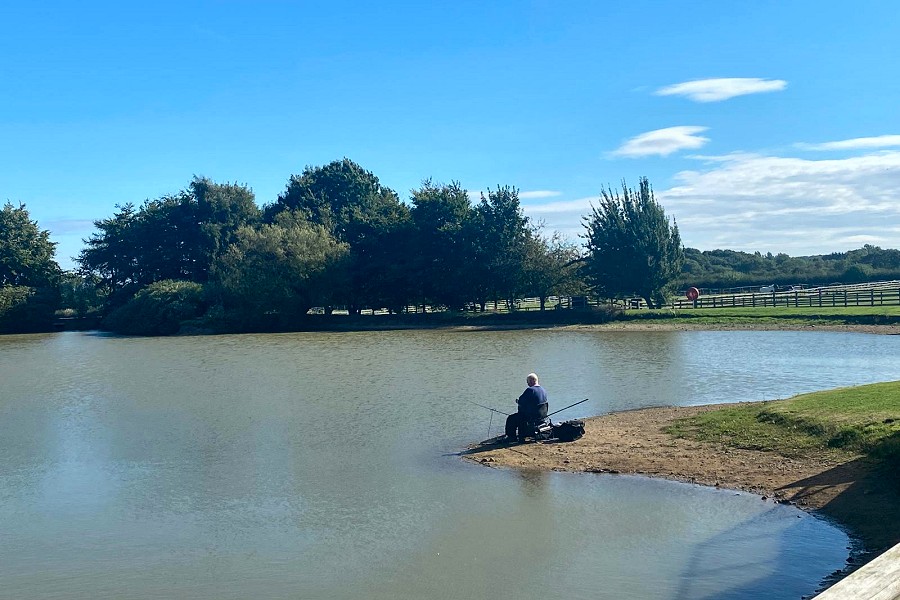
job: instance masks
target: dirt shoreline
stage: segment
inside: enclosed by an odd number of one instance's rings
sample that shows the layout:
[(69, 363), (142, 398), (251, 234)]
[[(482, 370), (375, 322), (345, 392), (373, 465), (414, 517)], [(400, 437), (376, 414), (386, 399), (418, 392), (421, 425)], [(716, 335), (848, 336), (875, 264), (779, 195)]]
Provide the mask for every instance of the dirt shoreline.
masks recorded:
[(659, 407), (616, 413), (585, 419), (585, 437), (570, 443), (534, 443), (510, 446), (488, 443), (473, 446), (462, 453), (465, 458), (487, 466), (607, 474), (633, 474), (751, 492), (760, 495), (763, 501), (792, 504), (825, 517), (848, 531), (858, 546), (852, 560), (856, 566), (878, 552), (900, 542), (900, 494), (884, 482), (868, 460), (862, 457), (840, 460), (826, 454), (804, 458), (789, 458), (776, 453), (729, 448), (722, 445), (678, 439), (662, 431), (672, 420), (734, 404), (719, 404), (690, 407)]
[(715, 324), (701, 323), (669, 322), (665, 320), (657, 321), (615, 321), (599, 324), (519, 324), (489, 327), (474, 325), (463, 325), (448, 327), (452, 329), (467, 330), (496, 329), (539, 329), (543, 328), (563, 330), (608, 331), (821, 331), (876, 334), (887, 335), (900, 335), (900, 325), (844, 324), (810, 324), (766, 322), (724, 323)]

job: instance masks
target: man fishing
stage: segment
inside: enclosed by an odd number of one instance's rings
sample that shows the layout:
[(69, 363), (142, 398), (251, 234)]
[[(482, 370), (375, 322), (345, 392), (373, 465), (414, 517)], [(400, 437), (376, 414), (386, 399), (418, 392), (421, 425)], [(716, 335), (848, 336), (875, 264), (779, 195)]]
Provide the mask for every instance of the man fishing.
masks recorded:
[(548, 413), (548, 397), (546, 391), (539, 384), (539, 379), (536, 373), (529, 373), (526, 378), (527, 387), (516, 401), (518, 405), (518, 411), (509, 415), (506, 421), (505, 432), (507, 441), (523, 441), (525, 436), (530, 430), (531, 424), (544, 419)]

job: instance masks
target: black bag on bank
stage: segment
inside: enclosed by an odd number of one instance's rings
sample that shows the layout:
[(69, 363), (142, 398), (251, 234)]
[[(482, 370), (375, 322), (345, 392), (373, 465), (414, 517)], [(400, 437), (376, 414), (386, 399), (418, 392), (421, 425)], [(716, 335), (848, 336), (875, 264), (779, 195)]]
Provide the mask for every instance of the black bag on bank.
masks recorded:
[(571, 420), (552, 425), (552, 436), (563, 442), (567, 442), (576, 440), (582, 437), (585, 431), (584, 426), (584, 422), (580, 420)]

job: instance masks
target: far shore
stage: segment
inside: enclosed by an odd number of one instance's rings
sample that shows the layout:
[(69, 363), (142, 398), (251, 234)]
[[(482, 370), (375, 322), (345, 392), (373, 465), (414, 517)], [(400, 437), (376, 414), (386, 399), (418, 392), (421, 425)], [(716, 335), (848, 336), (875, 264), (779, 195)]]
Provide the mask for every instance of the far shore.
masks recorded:
[(310, 322), (304, 327), (251, 331), (219, 332), (189, 327), (183, 328), (179, 335), (189, 335), (227, 333), (345, 332), (427, 330), (466, 332), (489, 331), (516, 331), (539, 330), (568, 331), (732, 331), (820, 331), (896, 335), (900, 335), (900, 324), (881, 325), (853, 323), (823, 323), (786, 321), (782, 322), (761, 320), (744, 322), (694, 323), (677, 320), (662, 319), (658, 320), (624, 320), (599, 323), (577, 323), (530, 321), (514, 321), (502, 320), (480, 323), (472, 323), (468, 320), (458, 321), (438, 320), (430, 321), (419, 321), (404, 319), (382, 320), (377, 317), (365, 317), (344, 321), (339, 317), (333, 317), (330, 321)]
[[(255, 333), (400, 331), (406, 330), (441, 331), (504, 331), (531, 330), (588, 331), (813, 331), (854, 332), (893, 335), (900, 334), (900, 311), (897, 306), (873, 307), (782, 308), (766, 310), (741, 309), (734, 311), (723, 310), (698, 313), (687, 311), (677, 314), (661, 311), (572, 310), (518, 311), (511, 313), (455, 313), (451, 312), (349, 315), (343, 314), (313, 314), (291, 318), (275, 315), (257, 319), (231, 321), (227, 318), (209, 320), (202, 318), (188, 320), (172, 326), (170, 335), (205, 335)], [(43, 331), (106, 329), (98, 316), (58, 318)], [(138, 335), (159, 335), (157, 329), (143, 333), (131, 332)]]
[(485, 442), (471, 447), (462, 453), (465, 458), (486, 466), (606, 474), (632, 474), (751, 492), (761, 496), (762, 501), (790, 504), (823, 516), (847, 530), (862, 545), (852, 560), (851, 568), (874, 553), (900, 542), (900, 495), (897, 490), (887, 487), (865, 457), (839, 460), (825, 453), (805, 458), (789, 458), (773, 452), (746, 450), (677, 438), (664, 432), (663, 428), (676, 419), (734, 404), (718, 404), (687, 407), (659, 407), (614, 413), (585, 419), (585, 436), (571, 443), (534, 443), (509, 446)]

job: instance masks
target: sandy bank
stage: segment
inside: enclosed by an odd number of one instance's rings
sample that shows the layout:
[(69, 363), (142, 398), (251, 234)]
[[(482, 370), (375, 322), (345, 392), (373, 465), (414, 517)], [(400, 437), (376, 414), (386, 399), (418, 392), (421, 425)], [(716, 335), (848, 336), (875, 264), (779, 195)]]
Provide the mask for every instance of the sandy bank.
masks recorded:
[(604, 324), (572, 325), (559, 326), (558, 329), (574, 330), (651, 331), (825, 331), (890, 335), (900, 335), (900, 325), (826, 324), (806, 323), (808, 324), (768, 322), (757, 322), (709, 324), (661, 321), (616, 321)]
[(897, 489), (887, 486), (865, 458), (859, 457), (839, 461), (825, 453), (804, 458), (789, 458), (776, 453), (736, 449), (719, 445), (674, 438), (661, 430), (672, 420), (727, 405), (708, 405), (696, 407), (669, 407), (645, 409), (611, 414), (587, 419), (585, 436), (576, 442), (514, 445), (509, 447), (487, 444), (473, 447), (463, 453), (466, 458), (490, 466), (614, 474), (637, 474), (753, 492), (762, 496), (764, 501), (790, 503), (819, 513), (846, 527), (870, 552), (884, 549), (900, 541), (900, 496)]

